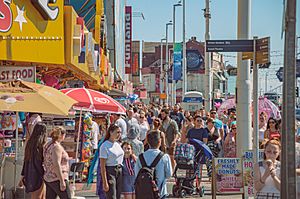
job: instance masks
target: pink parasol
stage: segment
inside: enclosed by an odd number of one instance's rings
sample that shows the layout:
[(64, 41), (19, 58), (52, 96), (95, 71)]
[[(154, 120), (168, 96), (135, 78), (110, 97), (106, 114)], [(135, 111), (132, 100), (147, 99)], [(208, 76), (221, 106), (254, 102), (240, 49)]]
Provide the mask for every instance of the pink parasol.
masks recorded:
[[(268, 115), (268, 119), (270, 117), (272, 117), (276, 119), (280, 119), (281, 117), (281, 115), (279, 109), (273, 102), (266, 98), (260, 98), (259, 101), (259, 113), (264, 112)], [(227, 109), (236, 108), (235, 100), (233, 97), (232, 99), (228, 99), (224, 101), (217, 111), (219, 115), (223, 115), (223, 112), (229, 110)], [(252, 108), (251, 109), (252, 111)]]

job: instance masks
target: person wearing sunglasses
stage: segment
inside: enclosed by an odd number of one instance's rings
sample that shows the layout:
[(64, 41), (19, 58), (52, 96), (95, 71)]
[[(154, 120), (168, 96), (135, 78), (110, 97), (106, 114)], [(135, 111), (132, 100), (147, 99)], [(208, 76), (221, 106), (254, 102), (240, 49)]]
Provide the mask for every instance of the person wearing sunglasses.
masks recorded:
[(229, 158), (236, 158), (236, 141), (237, 127), (236, 122), (232, 122), (229, 134), (226, 137), (224, 141), (224, 146), (223, 144), (224, 152), (224, 157)]
[[(221, 139), (219, 134), (219, 130), (215, 127), (215, 122), (213, 118), (207, 118), (206, 124), (206, 128), (208, 132), (208, 140), (207, 144), (211, 151), (212, 151), (213, 155), (213, 156), (217, 158), (219, 156), (220, 148), (220, 139)], [(212, 160), (209, 160), (206, 165), (207, 165), (208, 175), (210, 177), (211, 177), (212, 171)]]
[(266, 139), (273, 140), (271, 139), (276, 139), (280, 140), (280, 134), (277, 121), (272, 117), (270, 117), (267, 124), (267, 129), (264, 134), (264, 138)]
[[(208, 140), (208, 132), (207, 128), (204, 128), (203, 121), (200, 115), (196, 115), (194, 118), (194, 124), (195, 124), (194, 128), (190, 129), (188, 132), (186, 137), (187, 137), (189, 143), (193, 145), (195, 148), (195, 154), (199, 154), (198, 153), (201, 149), (201, 147), (191, 139), (194, 139), (199, 140), (207, 144)], [(201, 165), (199, 169), (200, 169), (197, 175), (201, 175), (202, 171), (202, 165), (206, 163), (206, 162), (205, 158), (200, 158), (200, 154), (199, 156), (196, 156), (196, 162), (200, 162)], [(199, 179), (197, 183), (197, 187), (200, 191), (201, 187), (201, 178), (199, 178)], [(197, 176), (199, 177), (201, 176)]]

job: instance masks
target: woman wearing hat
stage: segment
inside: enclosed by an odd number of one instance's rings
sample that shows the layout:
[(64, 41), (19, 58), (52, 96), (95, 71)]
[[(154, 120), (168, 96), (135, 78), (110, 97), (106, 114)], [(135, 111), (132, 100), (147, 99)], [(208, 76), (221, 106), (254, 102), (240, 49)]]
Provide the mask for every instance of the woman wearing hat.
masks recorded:
[(123, 138), (123, 142), (128, 142), (132, 147), (132, 148), (134, 155), (138, 157), (140, 154), (144, 152), (144, 146), (142, 141), (138, 140), (138, 138), (140, 134), (140, 130), (139, 125), (135, 124), (132, 124), (129, 129), (127, 135), (127, 136), (124, 140)]

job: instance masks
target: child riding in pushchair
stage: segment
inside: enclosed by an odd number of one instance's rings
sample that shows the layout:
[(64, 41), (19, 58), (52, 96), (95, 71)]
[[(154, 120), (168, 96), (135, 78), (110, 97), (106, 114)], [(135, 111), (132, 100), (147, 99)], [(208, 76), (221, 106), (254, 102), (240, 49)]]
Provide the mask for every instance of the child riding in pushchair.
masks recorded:
[[(206, 162), (212, 159), (213, 156), (211, 151), (204, 142), (196, 139), (189, 139), (190, 144), (181, 143), (176, 146), (175, 154), (176, 166), (173, 175), (175, 179), (175, 185), (173, 185), (173, 191), (172, 189), (173, 196), (178, 197), (184, 197), (187, 195), (191, 195), (195, 193), (200, 195), (200, 197), (204, 196), (205, 189), (201, 187), (202, 169), (202, 165), (207, 163)], [(176, 173), (180, 170), (192, 171), (193, 175), (180, 176)], [(196, 178), (196, 186), (194, 186), (194, 181)]]

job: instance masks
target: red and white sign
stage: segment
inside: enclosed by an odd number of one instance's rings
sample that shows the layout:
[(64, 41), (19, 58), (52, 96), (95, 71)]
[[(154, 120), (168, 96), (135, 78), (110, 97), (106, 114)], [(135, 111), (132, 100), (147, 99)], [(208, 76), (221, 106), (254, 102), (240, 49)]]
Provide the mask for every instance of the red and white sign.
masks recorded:
[(7, 82), (19, 79), (30, 82), (35, 82), (36, 72), (35, 66), (22, 67), (18, 67), (12, 66), (14, 67), (8, 66), (1, 66), (0, 69), (0, 82)]
[(127, 74), (131, 74), (132, 72), (131, 68), (132, 62), (132, 7), (130, 6), (126, 6), (125, 9), (125, 73)]
[(12, 11), (10, 6), (11, 2), (10, 0), (0, 0), (0, 32), (8, 32), (10, 29), (12, 25)]

